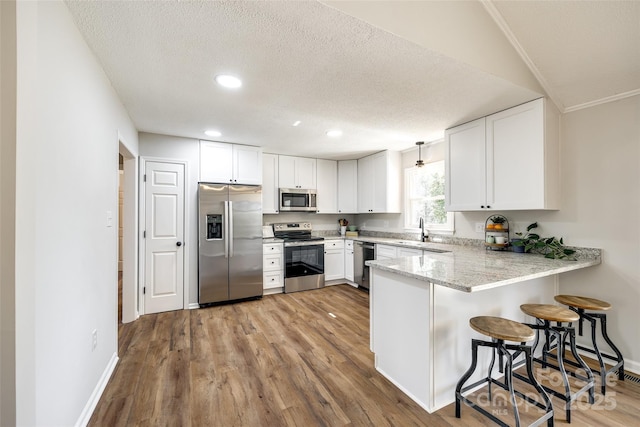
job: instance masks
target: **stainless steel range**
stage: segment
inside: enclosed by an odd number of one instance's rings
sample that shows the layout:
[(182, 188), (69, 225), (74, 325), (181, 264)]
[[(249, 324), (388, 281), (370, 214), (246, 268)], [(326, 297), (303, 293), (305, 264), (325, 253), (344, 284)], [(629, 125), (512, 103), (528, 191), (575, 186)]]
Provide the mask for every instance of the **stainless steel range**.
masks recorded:
[(313, 289), (324, 287), (324, 237), (312, 237), (312, 228), (310, 222), (301, 222), (299, 223), (283, 223), (273, 224), (274, 237), (284, 239), (285, 261), (285, 269), (284, 292), (288, 293)]

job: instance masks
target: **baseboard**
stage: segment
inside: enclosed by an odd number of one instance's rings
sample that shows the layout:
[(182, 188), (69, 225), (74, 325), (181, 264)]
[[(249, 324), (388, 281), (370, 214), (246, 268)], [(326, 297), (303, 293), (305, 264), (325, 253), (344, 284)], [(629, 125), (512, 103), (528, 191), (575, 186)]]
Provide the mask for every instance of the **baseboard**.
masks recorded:
[(263, 289), (263, 295), (270, 295), (279, 294), (283, 293), (283, 287), (277, 287), (273, 288)]
[(200, 307), (198, 303), (189, 303), (188, 308), (189, 310), (194, 309), (198, 309)]
[(88, 423), (101, 397), (116, 366), (119, 359), (116, 352), (114, 352), (110, 360), (94, 390), (75, 425), (77, 427), (85, 427)]

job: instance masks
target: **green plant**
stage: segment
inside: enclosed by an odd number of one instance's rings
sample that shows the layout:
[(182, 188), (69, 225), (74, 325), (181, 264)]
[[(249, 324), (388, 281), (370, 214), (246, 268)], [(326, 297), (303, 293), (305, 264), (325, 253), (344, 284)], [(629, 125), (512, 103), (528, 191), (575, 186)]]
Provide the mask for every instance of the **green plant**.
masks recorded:
[(555, 237), (540, 237), (540, 235), (535, 233), (531, 233), (532, 230), (538, 227), (537, 221), (527, 227), (526, 232), (519, 232), (513, 233), (518, 237), (512, 241), (512, 246), (524, 247), (524, 252), (533, 252), (543, 254), (546, 258), (557, 259), (576, 260), (575, 256), (575, 250), (569, 249), (565, 247), (562, 238), (558, 239)]
[(505, 218), (502, 216), (493, 216), (489, 219), (495, 224), (502, 224), (506, 222), (506, 218)]

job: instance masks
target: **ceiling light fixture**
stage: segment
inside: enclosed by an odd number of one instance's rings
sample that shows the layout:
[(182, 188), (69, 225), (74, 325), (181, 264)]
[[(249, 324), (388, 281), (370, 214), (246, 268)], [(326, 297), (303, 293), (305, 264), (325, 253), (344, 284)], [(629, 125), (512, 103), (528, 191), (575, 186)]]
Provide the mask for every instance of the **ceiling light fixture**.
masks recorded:
[(301, 123), (301, 121), (299, 120), (297, 121), (296, 121), (291, 125), (295, 127), (296, 127), (300, 125)]
[(338, 137), (339, 137), (342, 135), (342, 131), (340, 130), (330, 130), (326, 132), (326, 135), (333, 138)]
[(215, 79), (217, 83), (224, 87), (233, 89), (238, 88), (242, 86), (242, 81), (238, 78), (234, 76), (228, 75), (216, 75)]
[(421, 146), (425, 144), (424, 143), (423, 141), (421, 141), (414, 143), (418, 146), (419, 154), (419, 158), (417, 161), (415, 166), (418, 167), (423, 167), (424, 165), (424, 163), (422, 159), (421, 158)]
[(204, 132), (207, 136), (214, 137), (218, 137), (222, 135), (221, 132), (220, 132), (216, 130), (208, 130)]

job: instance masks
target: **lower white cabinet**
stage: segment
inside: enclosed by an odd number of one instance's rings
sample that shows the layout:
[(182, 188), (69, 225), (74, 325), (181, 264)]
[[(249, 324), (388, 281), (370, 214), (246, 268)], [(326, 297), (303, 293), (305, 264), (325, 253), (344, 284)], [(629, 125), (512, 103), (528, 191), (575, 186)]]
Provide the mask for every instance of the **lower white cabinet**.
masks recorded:
[(385, 245), (381, 244), (376, 244), (376, 249), (375, 254), (376, 260), (381, 260), (397, 258), (397, 248), (394, 246)]
[(345, 279), (351, 282), (354, 282), (354, 244), (353, 240), (345, 240), (344, 261), (344, 275)]
[(282, 289), (284, 285), (283, 262), (283, 243), (267, 243), (263, 245), (263, 290), (271, 290), (279, 288)]
[(423, 256), (423, 251), (419, 249), (392, 246), (388, 245), (376, 244), (376, 260), (390, 259), (397, 258), (415, 256)]
[(404, 257), (417, 256), (421, 256), (423, 255), (423, 251), (419, 249), (407, 248), (402, 247), (398, 247), (397, 250), (397, 257)]
[(325, 248), (324, 253), (325, 258), (324, 262), (325, 274), (325, 281), (344, 279), (345, 275), (345, 259), (344, 240), (325, 240), (324, 245)]

